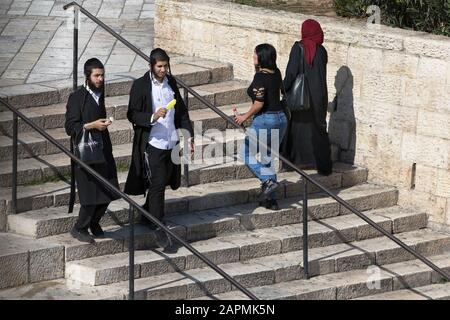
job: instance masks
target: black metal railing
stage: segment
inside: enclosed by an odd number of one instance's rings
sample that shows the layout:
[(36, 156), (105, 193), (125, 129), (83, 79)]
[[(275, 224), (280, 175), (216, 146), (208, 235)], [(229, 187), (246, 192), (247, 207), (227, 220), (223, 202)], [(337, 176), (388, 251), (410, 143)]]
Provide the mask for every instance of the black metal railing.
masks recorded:
[[(303, 179), (303, 199), (302, 203), (303, 209), (303, 264), (305, 277), (309, 278), (308, 239), (308, 183), (314, 185), (341, 205), (359, 217), (382, 234), (391, 240), (428, 266), (449, 281), (450, 277), (442, 269), (438, 267), (428, 259), (408, 246), (344, 200), (313, 179), (302, 170), (298, 168), (292, 163), (278, 153), (278, 150), (274, 150), (262, 142), (257, 140), (253, 135), (249, 135), (245, 129), (234, 122), (228, 115), (201, 96), (195, 91), (178, 78), (175, 78), (184, 91), (184, 97), (187, 103), (188, 98), (188, 94), (190, 94), (221, 117), (235, 128), (240, 130), (250, 139), (259, 144), (260, 148), (270, 149), (273, 157), (277, 157), (300, 175)], [(130, 205), (130, 236), (134, 237), (134, 218), (133, 209), (138, 211), (157, 225), (169, 235), (175, 239), (240, 290), (252, 299), (258, 299), (255, 296), (212, 262), (196, 250), (189, 244), (172, 232), (125, 194), (113, 186), (106, 180), (88, 166), (82, 162), (39, 127), (17, 110), (2, 99), (0, 99), (14, 114), (13, 140), (15, 144), (13, 159), (13, 198), (12, 203), (16, 205), (16, 200), (17, 176), (17, 116), (18, 116), (66, 154), (74, 161), (112, 191), (127, 201)], [(89, 18), (104, 29), (130, 49), (147, 61), (148, 63), (150, 58), (85, 9), (75, 2), (63, 6), (65, 10), (70, 7), (74, 7), (75, 11), (79, 10)], [(78, 61), (77, 55), (77, 51), (74, 50), (74, 89), (76, 89), (77, 83), (77, 74), (76, 70)], [(130, 270), (129, 275), (133, 275), (134, 261), (134, 246), (130, 245)], [(130, 298), (134, 298), (134, 277), (129, 277)], [(78, 33), (74, 31), (74, 48), (78, 48)], [(74, 18), (78, 20), (77, 12)], [(77, 27), (76, 21), (74, 26)], [(132, 238), (130, 242), (134, 242)]]
[[(130, 234), (129, 250), (130, 254), (130, 264), (129, 283), (130, 289), (129, 296), (130, 300), (134, 298), (134, 219), (134, 211), (136, 210), (142, 215), (149, 219), (165, 232), (169, 236), (175, 239), (206, 264), (230, 282), (251, 299), (258, 300), (258, 298), (210, 260), (173, 232), (158, 220), (151, 215), (132, 199), (113, 185), (89, 166), (79, 159), (65, 147), (16, 108), (2, 98), (0, 98), (0, 103), (6, 106), (14, 114), (13, 126), (16, 127), (13, 131), (13, 139), (16, 143), (15, 152), (13, 156), (13, 173), (17, 172), (17, 122), (20, 117), (22, 120), (65, 154), (73, 161), (96, 179), (113, 193), (125, 200), (130, 206), (129, 214)], [(13, 175), (13, 190), (17, 188), (17, 175)], [(17, 203), (17, 198), (14, 199), (18, 194), (13, 191), (13, 196), (12, 203)]]

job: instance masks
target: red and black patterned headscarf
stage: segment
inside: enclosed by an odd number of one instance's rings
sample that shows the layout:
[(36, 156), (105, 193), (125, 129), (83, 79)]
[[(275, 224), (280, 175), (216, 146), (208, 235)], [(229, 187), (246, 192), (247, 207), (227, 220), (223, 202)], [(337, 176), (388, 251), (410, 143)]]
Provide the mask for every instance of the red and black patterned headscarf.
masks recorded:
[(301, 37), (302, 41), (305, 51), (305, 61), (310, 65), (312, 65), (316, 52), (317, 45), (323, 43), (324, 39), (324, 34), (320, 24), (315, 20), (309, 19), (304, 21), (301, 28)]

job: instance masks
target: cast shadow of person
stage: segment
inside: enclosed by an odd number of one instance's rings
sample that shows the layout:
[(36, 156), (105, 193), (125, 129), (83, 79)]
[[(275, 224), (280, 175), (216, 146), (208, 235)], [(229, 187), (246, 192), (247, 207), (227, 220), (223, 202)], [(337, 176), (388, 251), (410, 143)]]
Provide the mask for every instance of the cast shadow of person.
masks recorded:
[(328, 110), (330, 113), (329, 125), (328, 129), (330, 142), (336, 151), (333, 154), (333, 161), (338, 161), (351, 164), (354, 164), (356, 144), (356, 123), (354, 111), (354, 98), (353, 94), (354, 78), (350, 69), (346, 66), (341, 66), (336, 74), (334, 85), (336, 90), (336, 94), (332, 102), (329, 103)]

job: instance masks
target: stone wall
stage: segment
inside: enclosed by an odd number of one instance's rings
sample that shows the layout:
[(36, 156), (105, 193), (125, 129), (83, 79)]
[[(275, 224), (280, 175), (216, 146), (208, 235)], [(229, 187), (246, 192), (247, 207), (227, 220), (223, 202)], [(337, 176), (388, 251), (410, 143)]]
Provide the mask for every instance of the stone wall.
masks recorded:
[[(328, 51), (328, 78), (329, 100), (333, 100), (338, 91), (337, 110), (330, 108), (329, 121), (330, 136), (334, 144), (336, 157), (343, 161), (363, 165), (369, 169), (369, 178), (372, 182), (398, 186), (400, 193), (400, 205), (421, 206), (431, 214), (430, 221), (450, 224), (450, 38), (376, 25), (366, 26), (365, 22), (326, 17), (314, 17), (321, 23), (325, 33), (325, 46)], [(156, 0), (155, 33), (155, 44), (173, 52), (233, 63), (236, 78), (249, 80), (253, 77), (252, 55), (255, 45), (265, 42), (273, 44), (279, 53), (278, 63), (283, 73), (292, 44), (298, 39), (301, 23), (311, 16), (244, 6), (222, 1), (178, 1)]]
[(265, 5), (280, 4), (294, 5), (311, 6), (321, 6), (332, 7), (333, 5), (333, 0), (255, 0), (256, 3)]

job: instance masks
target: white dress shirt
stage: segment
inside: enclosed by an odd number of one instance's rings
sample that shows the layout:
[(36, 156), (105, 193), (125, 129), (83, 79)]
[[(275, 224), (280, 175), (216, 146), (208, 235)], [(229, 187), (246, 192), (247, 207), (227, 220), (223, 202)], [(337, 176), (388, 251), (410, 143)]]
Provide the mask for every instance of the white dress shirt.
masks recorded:
[(97, 93), (92, 90), (91, 89), (88, 85), (89, 84), (84, 84), (84, 85), (86, 89), (91, 95), (94, 99), (96, 102), (98, 106), (99, 104), (99, 100), (101, 96), (101, 93)]
[[(174, 116), (175, 114), (175, 108), (167, 110), (165, 118), (160, 117), (157, 121), (153, 121), (153, 115), (151, 120), (153, 128), (151, 129), (148, 141), (153, 147), (164, 150), (169, 150), (173, 149), (179, 140), (178, 133), (176, 132)], [(164, 77), (163, 82), (161, 83), (153, 77), (151, 72), (149, 71), (152, 89), (152, 96), (153, 114), (160, 108), (165, 106), (174, 99), (174, 93), (168, 82), (167, 77)]]

